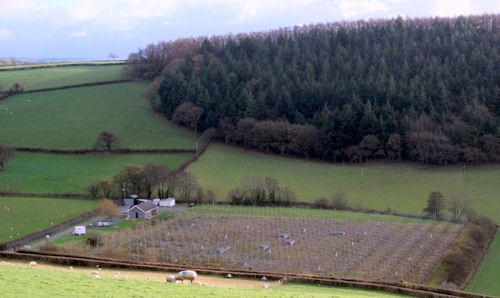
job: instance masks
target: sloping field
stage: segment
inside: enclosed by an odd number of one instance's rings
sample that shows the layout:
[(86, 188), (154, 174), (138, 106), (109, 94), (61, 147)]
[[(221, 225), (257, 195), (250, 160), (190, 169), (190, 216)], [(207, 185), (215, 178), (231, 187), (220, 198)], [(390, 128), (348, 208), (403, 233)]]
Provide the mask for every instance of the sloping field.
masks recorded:
[[(399, 212), (420, 213), (425, 206), (429, 192), (440, 191), (447, 197), (450, 193), (460, 193), (463, 189), (463, 167), (429, 167), (408, 163), (370, 163), (362, 165), (347, 165), (313, 162), (258, 153), (218, 144), (210, 146), (197, 162), (193, 163), (188, 169), (196, 174), (197, 178), (205, 189), (212, 189), (219, 200), (226, 200), (228, 191), (238, 186), (247, 175), (258, 174), (263, 178), (267, 176), (276, 177), (282, 186), (289, 186), (296, 193), (298, 201), (311, 202), (321, 196), (329, 197), (341, 188), (345, 194), (349, 205), (355, 207), (359, 205), (368, 208), (384, 210), (389, 207)], [(466, 168), (465, 191), (470, 204), (478, 213), (490, 216), (500, 223), (500, 201), (498, 197), (500, 185), (497, 181), (500, 174), (500, 166)]]
[(475, 292), (495, 296), (500, 296), (500, 289), (499, 276), (498, 274), (500, 266), (500, 233), (497, 232), (482, 263), (479, 268), (476, 272), (467, 288), (467, 291)]
[(11, 240), (52, 226), (78, 216), (97, 207), (97, 202), (89, 200), (64, 199), (42, 198), (9, 197), (0, 197), (0, 242)]
[(17, 152), (14, 158), (8, 162), (5, 172), (0, 171), (0, 175), (1, 187), (15, 191), (43, 193), (43, 192), (60, 193), (83, 193), (85, 187), (89, 185), (93, 182), (103, 178), (111, 179), (121, 168), (125, 164), (145, 165), (149, 163), (153, 163), (166, 165), (172, 168), (176, 168), (189, 159), (192, 155), (188, 153), (162, 154), (105, 154), (68, 155), (41, 153), (29, 153)]
[(76, 88), (30, 94), (17, 95), (0, 102), (0, 142), (6, 143), (12, 146), (23, 146), (49, 148), (90, 148), (101, 131), (105, 130), (116, 134), (120, 139), (123, 147), (138, 148), (195, 148), (198, 141), (201, 145), (201, 140), (187, 130), (176, 127), (163, 118), (154, 115), (148, 101), (140, 96), (146, 88), (146, 83), (124, 83), (108, 85)]
[(118, 80), (128, 78), (122, 73), (123, 65), (111, 65), (109, 66), (70, 66), (60, 67), (38, 68), (23, 70), (18, 70), (0, 71), (0, 83), (5, 89), (9, 89), (14, 83), (21, 83), (25, 85), (25, 90), (29, 90), (65, 86), (103, 81)]
[[(188, 284), (181, 285), (167, 284), (162, 283), (166, 274), (160, 274), (156, 272), (145, 272), (140, 275), (121, 270), (125, 274), (130, 275), (129, 279), (111, 277), (113, 273), (104, 274), (98, 279), (87, 272), (91, 271), (89, 267), (85, 273), (77, 268), (71, 272), (67, 269), (63, 271), (49, 267), (28, 269), (25, 262), (7, 261), (15, 265), (6, 264), (0, 265), (0, 282), (2, 286), (2, 297), (134, 297), (264, 297), (403, 297), (403, 296), (380, 292), (323, 286), (293, 284), (281, 286), (272, 286), (268, 289), (260, 288), (236, 288), (243, 280), (237, 279), (231, 280), (227, 279), (217, 285), (200, 286)], [(209, 282), (215, 278), (205, 279), (201, 276), (200, 280)], [(151, 281), (146, 281), (146, 276), (151, 276)], [(253, 284), (260, 285), (257, 281)]]

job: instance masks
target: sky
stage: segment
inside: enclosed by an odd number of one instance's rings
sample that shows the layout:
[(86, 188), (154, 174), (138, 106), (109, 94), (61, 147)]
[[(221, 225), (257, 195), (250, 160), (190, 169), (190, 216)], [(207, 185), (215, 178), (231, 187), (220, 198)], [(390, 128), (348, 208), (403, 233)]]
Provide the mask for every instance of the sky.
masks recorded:
[(0, 0), (0, 57), (37, 58), (73, 58), (99, 60), (108, 59), (110, 52), (118, 55), (120, 59), (126, 59), (128, 55), (149, 44), (186, 37), (208, 36), (262, 31), (298, 25), (350, 20), (404, 17), (451, 16), (491, 13), (500, 13), (500, 0), (494, 0), (266, 0), (94, 0)]

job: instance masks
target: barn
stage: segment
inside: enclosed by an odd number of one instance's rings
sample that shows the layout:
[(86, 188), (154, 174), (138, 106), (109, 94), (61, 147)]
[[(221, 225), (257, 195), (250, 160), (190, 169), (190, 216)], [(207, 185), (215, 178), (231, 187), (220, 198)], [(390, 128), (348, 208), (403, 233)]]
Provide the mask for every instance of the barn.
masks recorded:
[(136, 205), (135, 205), (129, 208), (127, 212), (127, 219), (131, 220), (136, 219), (149, 219), (158, 214), (158, 207), (153, 203), (149, 201)]

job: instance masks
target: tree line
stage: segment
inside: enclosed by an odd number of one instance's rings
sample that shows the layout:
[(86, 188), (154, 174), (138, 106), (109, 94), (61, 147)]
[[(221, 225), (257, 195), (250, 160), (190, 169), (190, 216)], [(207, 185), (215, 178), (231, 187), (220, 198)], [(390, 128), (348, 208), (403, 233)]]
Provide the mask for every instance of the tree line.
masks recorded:
[[(132, 76), (153, 80), (147, 94), (155, 111), (196, 131), (211, 129), (212, 136), (225, 142), (264, 151), (337, 161), (358, 162), (370, 159), (411, 160), (430, 164), (479, 163), (500, 161), (500, 133), (498, 129), (500, 112), (500, 54), (498, 46), (500, 39), (500, 15), (486, 15), (451, 18), (396, 19), (322, 24), (282, 29), (257, 33), (186, 39), (149, 45), (144, 49), (130, 55), (127, 68)], [(296, 140), (305, 135), (309, 136), (307, 140)]]
[(156, 197), (161, 199), (165, 198), (174, 197), (182, 201), (189, 202), (211, 202), (215, 201), (215, 195), (211, 190), (205, 191), (198, 183), (196, 178), (192, 173), (185, 171), (177, 172), (164, 165), (150, 163), (145, 166), (141, 166), (129, 164), (123, 166), (121, 170), (113, 176), (112, 180), (103, 179), (95, 182), (86, 188), (91, 198), (94, 199), (106, 198), (119, 199), (130, 195), (135, 194), (143, 198), (151, 199)]

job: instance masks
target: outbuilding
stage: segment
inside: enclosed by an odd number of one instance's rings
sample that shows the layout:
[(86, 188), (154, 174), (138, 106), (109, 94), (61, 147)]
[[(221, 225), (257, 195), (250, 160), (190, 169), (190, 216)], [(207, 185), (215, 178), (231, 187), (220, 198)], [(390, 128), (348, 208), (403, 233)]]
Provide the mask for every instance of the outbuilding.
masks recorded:
[(134, 219), (149, 219), (158, 214), (158, 207), (153, 203), (149, 201), (139, 204), (140, 205), (135, 205), (129, 208), (127, 212), (127, 219), (131, 220)]
[(130, 206), (128, 207), (135, 205), (136, 203), (137, 198), (138, 200), (138, 195), (134, 195), (134, 194), (128, 197), (124, 198), (123, 203), (124, 206)]
[(175, 198), (169, 198), (165, 199), (159, 201), (159, 206), (162, 207), (174, 207), (175, 205)]

